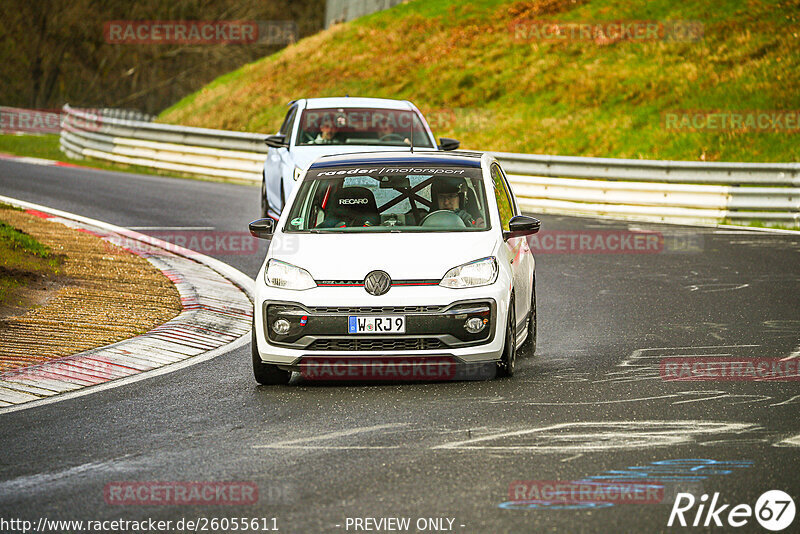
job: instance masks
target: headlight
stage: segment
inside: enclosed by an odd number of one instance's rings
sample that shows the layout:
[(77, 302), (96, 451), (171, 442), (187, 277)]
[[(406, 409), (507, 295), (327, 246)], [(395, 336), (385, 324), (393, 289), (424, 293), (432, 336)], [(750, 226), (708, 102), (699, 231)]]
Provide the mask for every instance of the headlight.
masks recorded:
[(316, 283), (308, 271), (285, 262), (273, 259), (270, 259), (265, 270), (264, 278), (267, 285), (273, 287), (284, 289), (299, 290), (304, 290), (316, 287)]
[(498, 273), (497, 263), (495, 257), (488, 257), (455, 267), (447, 272), (439, 285), (444, 287), (455, 288), (463, 288), (483, 286), (492, 284), (496, 281)]
[(305, 171), (300, 168), (295, 168), (293, 177), (294, 181), (297, 181), (301, 179), (305, 172)]

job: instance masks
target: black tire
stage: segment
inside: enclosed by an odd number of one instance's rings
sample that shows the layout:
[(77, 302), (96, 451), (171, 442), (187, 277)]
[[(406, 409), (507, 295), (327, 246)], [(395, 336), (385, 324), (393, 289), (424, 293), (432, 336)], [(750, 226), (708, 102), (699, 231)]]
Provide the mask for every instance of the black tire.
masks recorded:
[(514, 375), (516, 363), (516, 326), (515, 303), (513, 294), (509, 304), (509, 312), (502, 356), (500, 361), (497, 365), (497, 374), (501, 377), (510, 377)]
[(528, 320), (528, 334), (523, 344), (519, 349), (530, 350), (530, 355), (533, 356), (536, 350), (538, 326), (536, 311), (536, 296), (535, 273), (532, 280), (531, 311)]
[(255, 330), (255, 325), (253, 325), (251, 337), (251, 349), (254, 375), (257, 382), (264, 385), (287, 384), (291, 377), (291, 372), (282, 370), (275, 365), (263, 363), (257, 349), (257, 342)]
[(266, 181), (262, 179), (261, 196), (261, 218), (269, 218), (269, 204), (267, 196), (266, 185)]

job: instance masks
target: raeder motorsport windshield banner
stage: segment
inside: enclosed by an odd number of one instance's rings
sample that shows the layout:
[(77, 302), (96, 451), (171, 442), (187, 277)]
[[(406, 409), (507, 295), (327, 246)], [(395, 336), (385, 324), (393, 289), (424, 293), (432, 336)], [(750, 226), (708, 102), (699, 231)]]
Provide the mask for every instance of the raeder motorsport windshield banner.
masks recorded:
[(307, 176), (312, 179), (319, 179), (335, 177), (347, 177), (368, 175), (373, 177), (405, 175), (415, 175), (426, 176), (431, 175), (473, 177), (480, 176), (480, 168), (460, 167), (428, 166), (427, 165), (413, 166), (376, 166), (365, 166), (341, 168), (331, 168), (309, 169)]

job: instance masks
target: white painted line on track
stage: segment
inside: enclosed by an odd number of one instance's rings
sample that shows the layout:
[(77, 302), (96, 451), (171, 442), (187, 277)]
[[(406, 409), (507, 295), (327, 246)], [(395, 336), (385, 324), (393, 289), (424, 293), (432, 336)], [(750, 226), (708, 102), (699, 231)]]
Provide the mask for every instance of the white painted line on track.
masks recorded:
[(184, 309), (177, 317), (142, 335), (78, 354), (23, 368), (0, 373), (0, 414), (31, 408), (95, 393), (175, 371), (206, 361), (247, 344), (249, 339), (252, 312), (253, 280), (238, 270), (218, 260), (131, 230), (81, 216), (0, 195), (0, 202), (43, 213), (57, 222), (84, 229), (112, 242), (121, 235), (143, 245), (136, 253), (148, 260), (172, 280), (179, 292)]
[(694, 284), (684, 287), (692, 292), (697, 291), (704, 293), (726, 291), (730, 291), (747, 288), (751, 285), (748, 283), (735, 284), (731, 283), (712, 283), (708, 284)]
[(41, 473), (20, 476), (7, 480), (0, 481), (0, 493), (13, 494), (32, 489), (41, 491), (44, 488), (52, 489), (53, 485), (61, 481), (65, 481), (77, 476), (82, 476), (90, 472), (97, 470), (101, 470), (105, 471), (114, 470), (118, 472), (126, 467), (133, 455), (127, 454), (109, 461), (91, 462), (53, 472)]
[(781, 361), (786, 361), (788, 360), (800, 358), (800, 346), (798, 346), (790, 355), (786, 357), (781, 359)]
[[(581, 401), (576, 401), (550, 402), (537, 400), (527, 401), (516, 401), (509, 399), (504, 399), (500, 401), (494, 401), (491, 403), (509, 403), (542, 406), (590, 406), (614, 404), (634, 403), (661, 400), (684, 398), (688, 396), (699, 395), (706, 396), (702, 399), (692, 399), (687, 402), (694, 402), (698, 400), (711, 400), (729, 395), (724, 391), (680, 391), (682, 392), (644, 397), (607, 400)], [(671, 404), (677, 404), (688, 401), (678, 401)]]
[(766, 401), (771, 399), (771, 397), (762, 395), (754, 395), (744, 394), (746, 395), (731, 394), (726, 392), (722, 394), (714, 396), (710, 396), (693, 399), (689, 399), (672, 402), (673, 405), (694, 403), (701, 402), (718, 400), (736, 398), (742, 398), (747, 400), (735, 402), (729, 402), (731, 405)]
[(338, 431), (301, 438), (268, 444), (252, 446), (257, 449), (266, 448), (293, 448), (334, 449), (351, 449), (400, 448), (397, 446), (329, 446), (303, 445), (312, 442), (316, 442), (324, 440), (329, 440), (382, 430), (399, 428), (407, 426), (405, 423), (392, 423), (386, 424), (355, 428), (346, 430)]
[(800, 395), (795, 395), (788, 399), (779, 403), (770, 404), (770, 406), (776, 406), (794, 404), (800, 403), (800, 402), (795, 402), (799, 400), (800, 400)]
[(795, 436), (791, 437), (774, 444), (774, 446), (779, 447), (800, 447), (800, 434)]
[[(741, 423), (713, 422), (689, 420), (685, 421), (614, 421), (562, 423), (541, 427), (502, 432), (476, 438), (437, 445), (432, 448), (464, 451), (479, 450), (514, 451), (524, 451), (538, 453), (578, 453), (688, 444), (694, 443), (696, 437), (708, 434), (740, 433), (756, 429), (756, 425)], [(499, 441), (500, 445), (487, 445), (486, 441)]]

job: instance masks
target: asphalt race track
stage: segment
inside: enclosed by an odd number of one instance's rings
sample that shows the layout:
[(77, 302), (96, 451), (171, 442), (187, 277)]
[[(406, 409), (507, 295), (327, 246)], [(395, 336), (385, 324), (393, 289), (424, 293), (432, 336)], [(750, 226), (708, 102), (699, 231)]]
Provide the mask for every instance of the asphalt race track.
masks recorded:
[[(524, 353), (515, 378), (481, 382), (388, 384), (308, 384), (296, 378), (286, 387), (258, 387), (252, 376), (248, 346), (177, 372), (82, 397), (0, 416), (0, 515), (38, 522), (41, 517), (60, 520), (270, 518), (282, 532), (356, 532), (354, 518), (446, 518), (439, 528), (456, 532), (643, 532), (701, 530), (668, 525), (670, 504), (642, 502), (520, 503), (508, 496), (513, 481), (637, 480), (662, 481), (669, 488), (719, 496), (720, 503), (753, 505), (765, 490), (783, 490), (800, 503), (800, 416), (800, 387), (797, 381), (664, 381), (659, 372), (663, 357), (736, 357), (800, 360), (800, 236), (549, 216), (542, 216), (543, 229), (597, 234), (647, 228), (667, 235), (676, 249), (685, 241), (690, 247), (651, 254), (537, 254), (539, 344), (535, 358)], [(239, 233), (259, 214), (257, 187), (68, 168), (47, 167), (0, 161), (0, 194), (129, 227), (192, 227)], [(106, 484), (124, 481), (241, 481), (258, 485), (257, 504), (235, 506), (145, 506), (108, 504), (104, 498)], [(263, 243), (256, 253), (214, 256), (254, 277), (266, 250)], [(763, 532), (753, 516), (741, 532)], [(685, 517), (693, 521), (697, 505)]]

